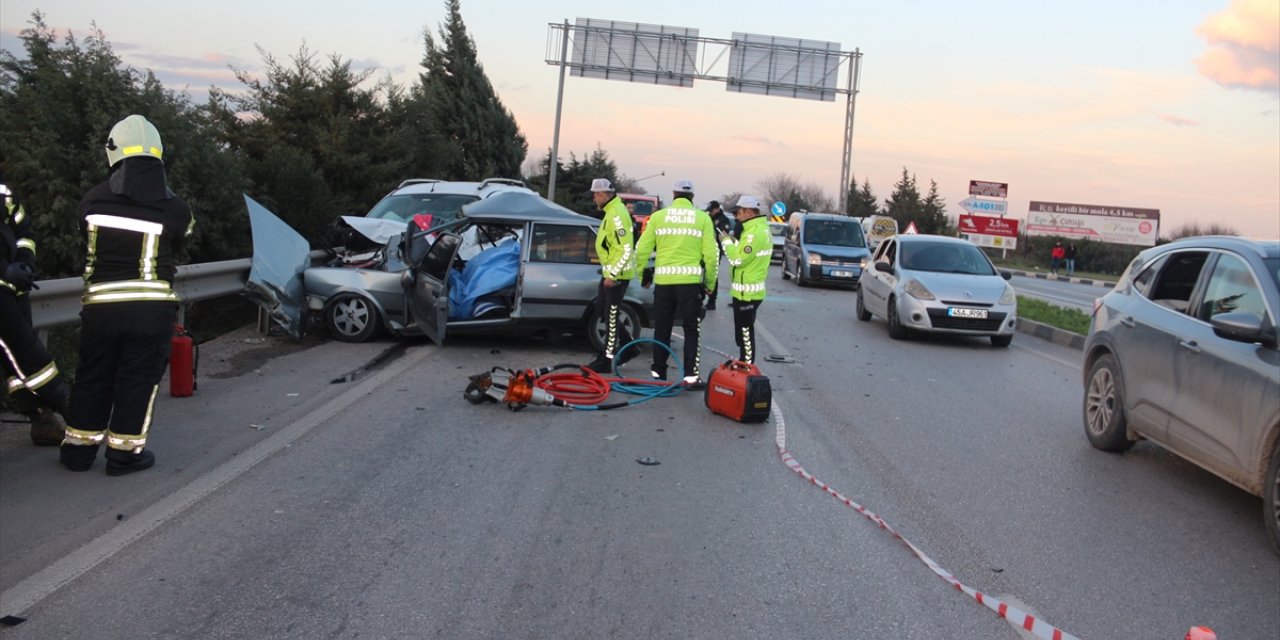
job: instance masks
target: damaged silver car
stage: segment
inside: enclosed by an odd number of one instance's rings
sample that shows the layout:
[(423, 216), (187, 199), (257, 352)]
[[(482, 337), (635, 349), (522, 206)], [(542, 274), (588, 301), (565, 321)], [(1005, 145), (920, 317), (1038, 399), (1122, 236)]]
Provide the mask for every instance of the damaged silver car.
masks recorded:
[[(602, 349), (606, 326), (593, 310), (601, 270), (593, 247), (598, 220), (569, 211), (525, 189), (508, 189), (465, 205), (456, 219), (441, 226), (420, 214), (379, 218), (342, 217), (340, 227), (349, 235), (343, 247), (316, 258), (304, 239), (269, 211), (246, 196), (254, 237), (254, 258), (246, 293), (268, 311), (274, 321), (295, 337), (302, 335), (309, 317), (316, 317), (337, 339), (355, 342), (369, 340), (384, 329), (398, 336), (424, 333), (440, 344), (447, 333), (555, 334), (584, 332), (595, 349)], [(627, 289), (620, 320), (635, 337), (651, 324), (652, 290), (640, 288), (638, 279)]]

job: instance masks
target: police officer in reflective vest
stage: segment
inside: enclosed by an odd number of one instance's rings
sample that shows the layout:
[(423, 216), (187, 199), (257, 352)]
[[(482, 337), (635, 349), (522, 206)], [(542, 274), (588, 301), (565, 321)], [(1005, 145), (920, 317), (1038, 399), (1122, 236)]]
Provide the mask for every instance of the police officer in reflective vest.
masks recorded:
[[(693, 186), (690, 180), (679, 180), (674, 184), (672, 204), (650, 216), (636, 248), (637, 263), (645, 262), (656, 251), (654, 279), (654, 340), (669, 347), (674, 321), (679, 318), (684, 330), (683, 366), (685, 374), (682, 383), (687, 389), (694, 390), (706, 388), (700, 377), (700, 325), (703, 314), (702, 297), (715, 289), (717, 274), (714, 267), (718, 263), (719, 251), (716, 243), (714, 225), (709, 215), (692, 204)], [(655, 379), (666, 380), (668, 350), (659, 347), (654, 349), (651, 376)]]
[(76, 472), (91, 468), (100, 445), (106, 442), (106, 475), (122, 475), (152, 467), (155, 457), (146, 447), (158, 385), (167, 364), (178, 299), (172, 287), (175, 271), (174, 258), (195, 224), (188, 204), (167, 187), (161, 138), (155, 127), (141, 115), (131, 115), (113, 126), (105, 145), (110, 171), (108, 180), (91, 189), (80, 202), (81, 224), (87, 243), (79, 361), (60, 459), (63, 465)]
[(61, 378), (56, 364), (33, 330), (29, 291), (37, 287), (35, 264), (37, 244), (31, 232), (31, 219), (16, 196), (7, 185), (0, 168), (0, 252), (0, 370), (4, 375), (9, 399), (14, 409), (31, 419), (31, 440), (36, 446), (56, 446), (63, 440), (64, 423), (58, 414), (66, 412), (71, 389)]
[(722, 234), (720, 242), (731, 269), (730, 285), (735, 329), (735, 340), (740, 350), (740, 360), (749, 363), (755, 363), (755, 336), (754, 325), (758, 309), (766, 294), (766, 282), (772, 251), (772, 240), (767, 219), (762, 212), (760, 199), (752, 195), (742, 195), (737, 202), (735, 214), (740, 230), (737, 239), (728, 234)]
[[(601, 269), (601, 278), (596, 300), (597, 315), (605, 320), (606, 332), (603, 351), (588, 367), (598, 372), (605, 373), (612, 371), (612, 361), (620, 348), (633, 340), (628, 329), (619, 322), (620, 308), (635, 268), (634, 234), (632, 217), (621, 199), (617, 197), (614, 188), (608, 179), (601, 178), (593, 180), (591, 187), (593, 201), (603, 214), (596, 238), (595, 245)], [(633, 347), (619, 361), (624, 362), (634, 356), (636, 351)]]

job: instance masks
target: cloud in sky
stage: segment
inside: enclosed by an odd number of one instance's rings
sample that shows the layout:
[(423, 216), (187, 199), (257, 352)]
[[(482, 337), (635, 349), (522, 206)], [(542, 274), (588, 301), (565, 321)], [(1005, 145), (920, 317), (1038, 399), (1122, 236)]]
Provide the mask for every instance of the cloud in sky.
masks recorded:
[(1164, 121), (1179, 127), (1184, 126), (1200, 126), (1199, 122), (1194, 120), (1179, 116), (1168, 114), (1162, 114), (1158, 117)]
[(1212, 46), (1196, 61), (1201, 74), (1226, 87), (1254, 89), (1280, 93), (1280, 4), (1273, 0), (1233, 0), (1227, 9), (1206, 19), (1195, 31)]

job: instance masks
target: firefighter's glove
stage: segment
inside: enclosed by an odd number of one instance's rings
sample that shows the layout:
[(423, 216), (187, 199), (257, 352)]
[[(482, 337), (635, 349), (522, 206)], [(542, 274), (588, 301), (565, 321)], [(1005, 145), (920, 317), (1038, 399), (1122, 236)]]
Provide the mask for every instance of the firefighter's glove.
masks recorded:
[(4, 273), (4, 279), (20, 291), (27, 291), (33, 288), (39, 288), (35, 286), (36, 275), (35, 270), (29, 263), (18, 261), (9, 264)]

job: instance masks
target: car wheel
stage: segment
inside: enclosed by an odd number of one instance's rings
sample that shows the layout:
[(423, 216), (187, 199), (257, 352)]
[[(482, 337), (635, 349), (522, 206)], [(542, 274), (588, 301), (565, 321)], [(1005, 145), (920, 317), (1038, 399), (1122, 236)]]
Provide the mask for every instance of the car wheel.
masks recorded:
[[(600, 353), (603, 353), (607, 336), (607, 328), (605, 318), (599, 314), (597, 310), (593, 310), (587, 322), (586, 331), (589, 341), (593, 349)], [(618, 320), (625, 332), (635, 339), (641, 337), (642, 328), (638, 314), (630, 305), (624, 304), (620, 306)], [(624, 345), (618, 345), (620, 349)]]
[(990, 340), (993, 346), (1001, 348), (1007, 348), (1011, 343), (1014, 335), (994, 335), (990, 336)]
[(897, 340), (902, 340), (907, 338), (909, 333), (908, 328), (901, 324), (896, 306), (896, 298), (890, 297), (887, 304), (887, 313), (888, 333), (891, 338)]
[(808, 286), (808, 280), (805, 278), (804, 271), (798, 259), (797, 258), (795, 277), (796, 282), (800, 287), (804, 287)]
[(856, 316), (858, 320), (866, 322), (872, 318), (872, 314), (866, 309), (861, 288), (858, 289), (856, 296)]
[(356, 294), (341, 294), (329, 302), (325, 309), (325, 323), (330, 333), (340, 341), (357, 343), (370, 340), (377, 332), (379, 325), (378, 311), (368, 299)]
[(1124, 390), (1115, 359), (1111, 354), (1104, 354), (1095, 361), (1089, 372), (1083, 403), (1083, 417), (1088, 439), (1095, 448), (1106, 451), (1119, 452), (1128, 450), (1135, 442), (1128, 437), (1124, 403)]
[(1278, 442), (1271, 453), (1271, 460), (1264, 478), (1263, 495), (1263, 503), (1265, 527), (1270, 536), (1275, 550), (1280, 554), (1280, 442)]
[(791, 276), (787, 270), (787, 264), (785, 258), (781, 262), (781, 273), (783, 281), (790, 280)]

